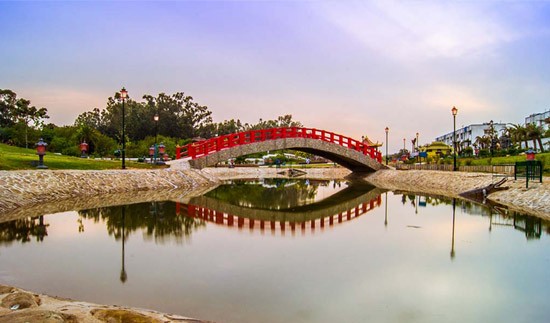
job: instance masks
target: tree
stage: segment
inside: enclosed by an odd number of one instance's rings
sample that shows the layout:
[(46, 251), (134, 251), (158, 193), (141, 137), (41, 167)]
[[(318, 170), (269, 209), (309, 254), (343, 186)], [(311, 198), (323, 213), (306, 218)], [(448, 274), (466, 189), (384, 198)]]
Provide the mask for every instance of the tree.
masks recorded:
[(8, 89), (0, 89), (0, 127), (8, 127), (14, 125), (14, 119), (15, 109), (17, 97), (16, 93)]
[(31, 106), (31, 101), (23, 98), (17, 99), (16, 93), (10, 90), (4, 90), (0, 89), (0, 127), (12, 127), (18, 124), (23, 125), (25, 136), (25, 147), (28, 148), (28, 133), (29, 127), (33, 128), (40, 128), (43, 124), (43, 119), (49, 118), (46, 108), (36, 108), (35, 106)]
[(527, 133), (526, 128), (519, 124), (514, 124), (516, 125), (512, 125), (512, 127), (507, 127), (508, 132), (512, 141), (515, 144), (519, 144), (521, 147), (521, 142), (524, 141), (525, 143), (525, 147), (526, 149), (528, 145), (527, 140)]
[(537, 150), (537, 142), (542, 152), (544, 152), (544, 148), (541, 139), (543, 135), (543, 131), (542, 127), (532, 123), (530, 123), (526, 125), (526, 127), (527, 137), (533, 141), (534, 150)]
[(490, 146), (491, 142), (491, 138), (487, 136), (483, 135), (485, 136), (477, 136), (475, 140), (475, 144), (479, 146), (480, 146), (481, 149), (485, 149)]
[(144, 95), (145, 104), (150, 111), (151, 120), (155, 113), (159, 114), (158, 134), (171, 137), (184, 138), (191, 138), (201, 136), (211, 135), (212, 129), (212, 112), (208, 110), (208, 106), (203, 106), (193, 101), (192, 96), (187, 96), (182, 92), (178, 92), (172, 95), (168, 95), (161, 93), (156, 97), (149, 95)]

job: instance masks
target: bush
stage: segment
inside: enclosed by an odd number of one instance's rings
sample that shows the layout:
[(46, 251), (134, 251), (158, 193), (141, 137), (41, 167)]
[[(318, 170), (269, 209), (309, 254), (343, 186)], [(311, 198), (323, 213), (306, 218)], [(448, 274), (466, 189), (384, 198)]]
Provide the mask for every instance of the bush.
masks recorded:
[(485, 158), (489, 156), (490, 155), (490, 151), (487, 149), (480, 149), (479, 152), (478, 156), (481, 158)]

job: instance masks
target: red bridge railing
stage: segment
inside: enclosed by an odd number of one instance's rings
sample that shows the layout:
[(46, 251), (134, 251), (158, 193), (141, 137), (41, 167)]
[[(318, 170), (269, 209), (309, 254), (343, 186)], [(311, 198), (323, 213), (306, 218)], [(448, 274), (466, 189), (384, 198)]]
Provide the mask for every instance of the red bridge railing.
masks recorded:
[(179, 158), (184, 157), (190, 157), (194, 159), (202, 157), (214, 152), (237, 146), (270, 140), (289, 138), (307, 138), (320, 140), (336, 144), (362, 153), (380, 162), (382, 161), (382, 154), (375, 148), (367, 145), (362, 142), (349, 137), (326, 131), (313, 128), (291, 127), (276, 128), (253, 130), (232, 134), (224, 135), (193, 143), (181, 147)]
[(323, 228), (327, 225), (331, 226), (352, 220), (382, 205), (382, 199), (380, 194), (379, 196), (356, 206), (345, 211), (330, 215), (321, 218), (308, 220), (304, 222), (288, 220), (284, 221), (280, 221), (258, 220), (250, 219), (245, 216), (235, 215), (200, 206), (188, 204), (188, 205), (176, 202), (176, 214), (181, 215), (185, 214), (182, 208), (187, 211), (187, 216), (204, 220), (213, 223), (230, 227), (236, 227), (240, 229), (248, 226), (251, 230), (258, 227), (263, 231), (268, 225), (273, 232), (278, 226), (283, 233), (288, 225), (293, 232), (298, 228), (304, 230), (308, 227), (314, 230), (316, 227)]

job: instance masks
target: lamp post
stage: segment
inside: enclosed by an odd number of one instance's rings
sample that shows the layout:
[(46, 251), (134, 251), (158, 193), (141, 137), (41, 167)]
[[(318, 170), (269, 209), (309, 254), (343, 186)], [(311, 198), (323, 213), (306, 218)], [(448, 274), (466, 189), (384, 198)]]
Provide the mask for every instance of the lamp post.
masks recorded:
[(163, 165), (166, 163), (162, 160), (164, 159), (165, 150), (165, 146), (162, 142), (158, 147), (159, 157), (159, 159), (156, 164), (159, 165)]
[(416, 146), (417, 160), (420, 160), (419, 151), (419, 144), (418, 140), (419, 138), (419, 134), (417, 131), (416, 136)]
[(120, 92), (120, 96), (122, 100), (122, 169), (126, 169), (125, 162), (125, 101), (127, 97), (128, 93), (126, 89), (123, 87)]
[(156, 112), (153, 118), (153, 119), (155, 123), (155, 141), (154, 145), (155, 149), (154, 154), (154, 162), (156, 163), (158, 152), (157, 138), (158, 132), (158, 126), (159, 116)]
[(489, 131), (490, 141), (490, 149), (491, 157), (493, 157), (494, 142), (493, 135), (494, 137), (494, 133), (493, 120), (490, 120), (489, 126), (490, 125)]
[(388, 137), (389, 127), (387, 127), (385, 128), (386, 140), (386, 165), (388, 165)]
[(86, 158), (87, 156), (86, 154), (88, 150), (88, 146), (89, 146), (85, 141), (85, 139), (80, 145), (81, 154), (81, 158)]
[(457, 109), (454, 105), (452, 109), (453, 121), (453, 171), (455, 171), (457, 170), (456, 159), (456, 117), (458, 109)]

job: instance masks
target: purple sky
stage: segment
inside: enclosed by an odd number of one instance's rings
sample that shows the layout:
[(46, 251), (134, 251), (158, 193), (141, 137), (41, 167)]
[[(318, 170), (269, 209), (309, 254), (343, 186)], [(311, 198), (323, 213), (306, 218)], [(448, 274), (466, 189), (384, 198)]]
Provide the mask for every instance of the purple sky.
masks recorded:
[(385, 141), (384, 127), (390, 127), (390, 152), (399, 149), (406, 137), (408, 145), (418, 131), (421, 144), (432, 141), (437, 136), (452, 130), (451, 106), (458, 107), (457, 126), (493, 121), (520, 123), (530, 114), (550, 109), (550, 1), (324, 1), (158, 1), (0, 2), (0, 88), (11, 89), (37, 106), (48, 108), (51, 122), (59, 125), (71, 124), (81, 112), (105, 107), (106, 99), (124, 86), (135, 100), (146, 94), (185, 92), (201, 104), (209, 107), (216, 122), (232, 118), (251, 123), (290, 113), (306, 126), (332, 131), (357, 138), (367, 134), (374, 141)]

